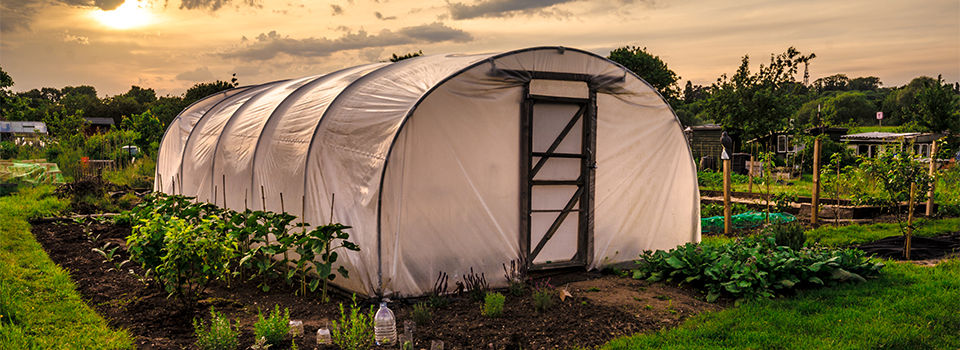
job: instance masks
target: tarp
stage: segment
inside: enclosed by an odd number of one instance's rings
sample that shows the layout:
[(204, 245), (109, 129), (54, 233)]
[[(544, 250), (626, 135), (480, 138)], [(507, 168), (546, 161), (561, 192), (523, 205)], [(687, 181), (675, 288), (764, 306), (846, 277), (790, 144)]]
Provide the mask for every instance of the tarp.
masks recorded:
[(0, 182), (5, 183), (23, 183), (38, 184), (42, 183), (51, 184), (59, 184), (64, 183), (64, 179), (57, 164), (53, 163), (30, 163), (12, 162), (10, 163), (4, 163), (0, 164)]
[[(668, 248), (700, 238), (699, 202), (695, 166), (677, 119), (662, 97), (649, 85), (619, 65), (586, 51), (545, 46), (500, 54), (423, 56), (392, 63), (374, 63), (324, 75), (269, 83), (224, 92), (188, 107), (173, 123), (162, 140), (155, 189), (190, 196), (233, 209), (283, 210), (304, 218), (307, 224), (324, 224), (330, 219), (331, 200), (335, 197), (333, 220), (351, 226), (351, 240), (360, 245), (361, 252), (343, 252), (341, 261), (352, 277), (334, 281), (341, 287), (367, 295), (419, 295), (429, 291), (439, 271), (447, 272), (455, 282), (471, 268), (484, 274), (493, 287), (506, 284), (501, 265), (520, 257), (520, 116), (527, 86), (559, 98), (590, 98), (592, 108), (596, 108), (596, 147), (587, 150), (597, 163), (592, 189), (593, 226), (587, 269), (632, 260), (643, 250)], [(565, 226), (542, 250), (543, 257), (567, 258), (574, 240)], [(535, 205), (554, 206), (570, 193), (533, 193)], [(571, 114), (563, 105), (546, 105), (538, 110), (548, 125), (551, 115)], [(570, 165), (552, 157), (543, 174), (559, 177)], [(557, 83), (542, 76), (562, 75), (584, 83)], [(531, 224), (546, 226), (554, 219), (537, 212)], [(555, 132), (544, 125), (534, 134)]]

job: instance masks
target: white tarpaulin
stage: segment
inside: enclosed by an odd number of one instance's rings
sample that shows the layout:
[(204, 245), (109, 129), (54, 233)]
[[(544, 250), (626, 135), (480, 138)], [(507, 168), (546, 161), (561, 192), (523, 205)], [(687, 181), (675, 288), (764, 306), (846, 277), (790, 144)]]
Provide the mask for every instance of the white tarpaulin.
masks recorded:
[(195, 103), (174, 120), (161, 143), (155, 190), (191, 196), (234, 209), (286, 210), (312, 224), (329, 221), (330, 199), (335, 196), (334, 220), (353, 227), (350, 239), (361, 246), (361, 252), (346, 252), (341, 262), (350, 272), (350, 279), (336, 279), (338, 286), (366, 295), (420, 295), (429, 291), (440, 272), (447, 272), (455, 282), (471, 269), (483, 273), (492, 286), (506, 285), (501, 265), (524, 256), (538, 269), (572, 265), (593, 268), (634, 260), (642, 250), (667, 248), (699, 239), (699, 203), (695, 167), (679, 123), (669, 106), (649, 85), (619, 65), (590, 53), (568, 48), (540, 47), (493, 55), (438, 55), (355, 67), (320, 76), (281, 81), (227, 91)]

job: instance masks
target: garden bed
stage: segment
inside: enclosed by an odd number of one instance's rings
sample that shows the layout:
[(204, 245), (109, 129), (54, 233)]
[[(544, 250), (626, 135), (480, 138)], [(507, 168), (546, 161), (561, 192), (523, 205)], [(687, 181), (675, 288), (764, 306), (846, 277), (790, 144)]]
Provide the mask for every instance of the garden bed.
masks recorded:
[[(336, 295), (330, 303), (321, 303), (319, 295), (295, 296), (295, 288), (276, 282), (268, 292), (262, 292), (254, 285), (212, 286), (197, 305), (184, 306), (155, 286), (143, 284), (129, 273), (112, 270), (113, 264), (104, 262), (102, 256), (91, 250), (109, 243), (122, 246), (131, 229), (104, 223), (79, 223), (72, 221), (34, 222), (32, 231), (54, 262), (67, 269), (85, 301), (114, 326), (127, 329), (136, 337), (135, 344), (141, 348), (189, 348), (195, 340), (191, 322), (196, 317), (209, 317), (208, 308), (214, 306), (229, 318), (241, 322), (241, 348), (248, 348), (253, 342), (252, 325), (256, 320), (258, 307), (266, 310), (276, 304), (290, 309), (291, 319), (304, 320), (306, 337), (296, 342), (301, 348), (316, 345), (315, 333), (322, 321), (338, 319), (338, 303), (350, 304), (346, 298)], [(555, 281), (563, 281), (558, 287), (567, 289), (572, 296), (541, 313), (534, 310), (530, 294), (518, 298), (507, 293), (503, 318), (487, 318), (480, 314), (481, 303), (459, 296), (451, 296), (447, 306), (434, 309), (432, 323), (418, 328), (415, 334), (417, 348), (428, 348), (432, 339), (443, 339), (448, 349), (469, 348), (569, 348), (577, 346), (597, 346), (619, 336), (674, 326), (690, 316), (706, 310), (718, 310), (720, 306), (702, 301), (697, 292), (616, 276), (591, 273), (577, 273), (551, 277)], [(391, 303), (399, 323), (408, 319), (415, 299)], [(116, 259), (121, 262), (128, 255), (120, 248)], [(140, 272), (138, 268), (129, 265), (123, 268)]]
[[(939, 259), (953, 255), (960, 254), (960, 231), (948, 234), (940, 235), (932, 237), (912, 237), (911, 242), (911, 260), (924, 260)], [(900, 260), (905, 260), (904, 250), (905, 246), (905, 236), (899, 235), (883, 238), (875, 241), (862, 244), (857, 247), (862, 250), (877, 257)]]

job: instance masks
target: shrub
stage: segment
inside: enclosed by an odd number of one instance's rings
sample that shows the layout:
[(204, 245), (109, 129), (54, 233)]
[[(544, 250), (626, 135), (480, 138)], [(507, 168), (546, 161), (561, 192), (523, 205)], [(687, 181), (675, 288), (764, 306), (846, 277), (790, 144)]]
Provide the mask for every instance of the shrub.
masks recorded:
[(285, 308), (283, 313), (280, 312), (279, 305), (275, 305), (274, 310), (265, 318), (260, 309), (258, 311), (258, 320), (254, 325), (254, 333), (255, 339), (265, 338), (267, 344), (274, 346), (279, 346), (289, 332), (289, 309)]
[(635, 279), (658, 281), (664, 280), (689, 285), (707, 292), (707, 300), (712, 302), (723, 295), (735, 298), (739, 301), (770, 297), (796, 288), (829, 285), (850, 281), (860, 281), (878, 275), (883, 264), (870, 262), (865, 256), (865, 252), (855, 249), (836, 250), (817, 247), (795, 250), (777, 245), (774, 236), (744, 238), (727, 244), (713, 245), (687, 244), (668, 251), (645, 251), (637, 262), (638, 266), (633, 275)]
[(767, 227), (767, 232), (773, 236), (777, 245), (788, 247), (796, 251), (798, 251), (802, 249), (806, 240), (805, 232), (802, 226), (796, 222), (792, 222), (790, 223), (778, 224)]
[(362, 312), (356, 303), (356, 299), (354, 295), (352, 302), (350, 313), (346, 312), (343, 303), (339, 305), (341, 315), (339, 321), (335, 320), (332, 322), (331, 335), (334, 344), (345, 350), (367, 350), (373, 348), (374, 344), (374, 311), (372, 305), (368, 312)]
[(493, 317), (500, 317), (503, 312), (505, 300), (505, 296), (503, 294), (494, 292), (487, 292), (484, 299), (484, 303), (482, 312), (484, 316)]
[(483, 273), (478, 274), (474, 273), (472, 266), (470, 269), (470, 273), (463, 275), (463, 282), (465, 291), (474, 301), (483, 301), (485, 297), (485, 293), (490, 289)]
[[(716, 203), (706, 204), (701, 203), (701, 217), (705, 218), (724, 215), (723, 211), (724, 205)], [(739, 203), (731, 203), (731, 215), (735, 215), (745, 213), (749, 211), (749, 208), (745, 204)]]
[(411, 318), (417, 325), (422, 326), (427, 324), (431, 321), (432, 317), (432, 313), (431, 308), (426, 302), (420, 302), (415, 304), (411, 313)]
[(552, 307), (555, 301), (557, 294), (556, 290), (550, 285), (548, 281), (544, 281), (534, 285), (534, 291), (532, 295), (534, 308), (540, 312), (544, 311)]
[(154, 271), (161, 263), (161, 258), (163, 254), (164, 240), (166, 233), (172, 226), (186, 224), (180, 220), (165, 220), (158, 214), (153, 214), (152, 219), (148, 220), (143, 220), (139, 223), (136, 223), (127, 239), (127, 247), (131, 261), (138, 262), (145, 271)]
[(199, 319), (195, 319), (193, 323), (194, 330), (197, 338), (196, 346), (202, 350), (220, 350), (237, 349), (239, 342), (239, 332), (237, 328), (230, 323), (232, 322), (221, 314), (216, 312), (212, 306), (210, 310), (211, 317), (209, 325), (205, 324)]

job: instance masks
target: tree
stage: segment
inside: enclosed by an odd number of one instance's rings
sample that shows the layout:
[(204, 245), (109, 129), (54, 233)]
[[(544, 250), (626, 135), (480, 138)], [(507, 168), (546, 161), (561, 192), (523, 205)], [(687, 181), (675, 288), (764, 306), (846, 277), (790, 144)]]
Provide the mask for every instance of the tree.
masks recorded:
[(725, 74), (711, 87), (712, 95), (704, 101), (704, 113), (727, 128), (741, 129), (746, 139), (767, 136), (772, 132), (789, 128), (789, 119), (801, 104), (801, 95), (807, 89), (794, 78), (799, 66), (807, 58), (791, 46), (787, 51), (778, 55), (771, 55), (769, 65), (761, 65), (755, 74), (750, 72), (748, 56), (744, 56), (736, 73), (729, 80)]
[(848, 77), (844, 74), (837, 74), (818, 79), (813, 84), (817, 91), (821, 92), (830, 91), (844, 91), (849, 90), (850, 81)]
[(237, 85), (236, 81), (230, 82), (218, 80), (212, 83), (198, 83), (187, 90), (184, 96), (183, 101), (186, 106), (198, 100), (222, 91), (229, 90), (235, 88)]
[(929, 131), (942, 132), (955, 132), (960, 131), (960, 95), (953, 92), (950, 85), (943, 83), (942, 77), (938, 77), (938, 81), (934, 84), (919, 89), (914, 99), (913, 104), (906, 106), (905, 114), (914, 116), (919, 126)]
[(122, 129), (136, 132), (133, 142), (143, 151), (148, 154), (154, 154), (165, 129), (160, 121), (149, 110), (145, 112), (124, 117), (120, 124)]
[(680, 78), (658, 57), (647, 52), (645, 48), (626, 46), (611, 51), (608, 58), (622, 65), (642, 78), (651, 85), (672, 105), (676, 105), (680, 97), (679, 88), (677, 82)]
[(131, 86), (131, 89), (123, 95), (129, 97), (133, 99), (140, 104), (144, 105), (155, 102), (157, 98), (155, 91), (151, 88), (144, 89), (138, 86)]
[(875, 91), (879, 89), (882, 83), (878, 77), (869, 76), (871, 77), (860, 77), (850, 80), (848, 85), (850, 90), (861, 91)]
[(418, 50), (417, 52), (413, 52), (404, 54), (399, 56), (395, 53), (393, 53), (391, 58), (388, 60), (391, 62), (397, 62), (402, 60), (420, 56), (424, 56), (422, 50)]

